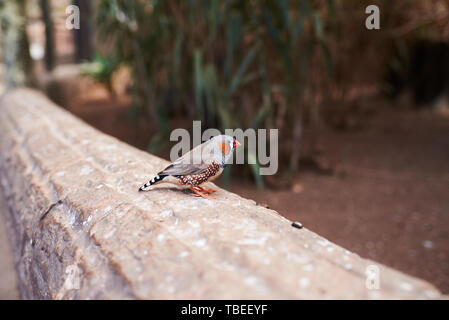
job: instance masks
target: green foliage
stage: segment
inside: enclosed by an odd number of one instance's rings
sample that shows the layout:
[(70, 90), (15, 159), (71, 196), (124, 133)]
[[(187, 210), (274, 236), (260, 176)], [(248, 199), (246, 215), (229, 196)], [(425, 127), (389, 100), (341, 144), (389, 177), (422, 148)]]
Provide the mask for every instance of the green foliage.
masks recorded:
[(112, 81), (112, 77), (114, 73), (120, 65), (120, 61), (112, 54), (108, 56), (101, 55), (100, 53), (97, 53), (92, 62), (82, 64), (82, 74), (89, 76), (105, 86), (112, 95), (115, 95), (113, 90)]
[[(328, 7), (318, 6), (308, 0), (199, 0), (177, 1), (149, 0), (100, 0), (97, 10), (97, 19), (101, 39), (112, 42), (112, 51), (117, 63), (129, 65), (133, 71), (135, 92), (135, 105), (142, 109), (141, 113), (161, 130), (150, 144), (152, 152), (162, 147), (164, 142), (168, 142), (168, 124), (165, 118), (168, 112), (187, 115), (193, 120), (202, 120), (206, 127), (229, 128), (272, 127), (273, 116), (276, 112), (272, 97), (273, 92), (281, 92), (286, 98), (288, 110), (283, 121), (287, 122), (286, 130), (292, 130), (297, 107), (293, 107), (291, 96), (297, 95), (307, 81), (309, 58), (314, 47), (321, 48), (331, 70), (330, 55), (325, 42), (325, 26), (322, 15), (335, 9), (332, 0), (325, 1)], [(262, 185), (263, 181), (258, 175), (258, 165), (254, 165), (251, 169), (258, 184)], [(103, 63), (103, 75), (107, 75), (108, 65)]]
[(18, 0), (16, 1), (0, 1), (0, 40), (2, 59), (5, 69), (5, 83), (6, 87), (13, 87), (23, 85), (33, 86), (37, 84), (33, 69), (33, 65), (29, 51), (29, 42), (26, 30), (26, 10), (27, 2), (24, 0)]

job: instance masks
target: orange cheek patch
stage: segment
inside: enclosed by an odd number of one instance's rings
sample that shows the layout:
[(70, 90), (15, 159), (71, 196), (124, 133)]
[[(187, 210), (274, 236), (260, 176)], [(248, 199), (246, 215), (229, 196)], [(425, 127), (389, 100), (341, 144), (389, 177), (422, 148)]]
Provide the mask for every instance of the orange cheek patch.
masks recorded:
[(228, 143), (224, 142), (221, 142), (220, 144), (219, 142), (219, 146), (223, 153), (223, 154), (227, 154), (226, 155), (230, 152), (230, 148)]

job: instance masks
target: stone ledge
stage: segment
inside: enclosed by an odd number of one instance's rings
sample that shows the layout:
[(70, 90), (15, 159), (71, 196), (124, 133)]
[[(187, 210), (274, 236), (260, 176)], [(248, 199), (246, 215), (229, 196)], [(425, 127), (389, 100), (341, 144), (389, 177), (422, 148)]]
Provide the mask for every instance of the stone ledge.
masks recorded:
[[(26, 299), (301, 299), (392, 299), (443, 298), (432, 285), (351, 253), (308, 230), (291, 228), (291, 221), (238, 195), (219, 189), (214, 200), (195, 198), (175, 188), (159, 188), (142, 194), (136, 190), (148, 178), (166, 165), (166, 161), (134, 148), (92, 128), (51, 102), (41, 93), (28, 89), (17, 89), (2, 96), (0, 103), (0, 195), (4, 197), (6, 221), (12, 238), (21, 294)], [(366, 289), (366, 268), (371, 265), (378, 265), (380, 273), (380, 290)]]

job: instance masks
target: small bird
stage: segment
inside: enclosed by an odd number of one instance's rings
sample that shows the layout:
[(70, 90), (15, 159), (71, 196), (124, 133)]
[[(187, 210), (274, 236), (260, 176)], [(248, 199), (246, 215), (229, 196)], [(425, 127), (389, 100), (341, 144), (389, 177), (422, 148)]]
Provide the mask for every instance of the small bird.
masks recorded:
[(159, 183), (170, 183), (182, 186), (195, 192), (192, 195), (205, 198), (214, 198), (209, 194), (217, 191), (199, 186), (203, 183), (212, 181), (221, 175), (225, 166), (232, 157), (234, 149), (242, 145), (234, 138), (227, 135), (218, 135), (198, 146), (194, 148), (174, 162), (169, 165), (162, 171), (149, 181), (140, 187), (139, 191), (148, 191), (152, 185)]

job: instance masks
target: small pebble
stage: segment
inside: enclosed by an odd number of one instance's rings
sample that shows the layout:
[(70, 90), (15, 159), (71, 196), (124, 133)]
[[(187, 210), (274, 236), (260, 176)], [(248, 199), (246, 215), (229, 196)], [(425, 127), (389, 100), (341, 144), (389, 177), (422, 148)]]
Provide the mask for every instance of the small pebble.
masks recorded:
[(424, 240), (426, 241), (422, 241), (424, 242), (422, 243), (425, 248), (428, 249), (432, 249), (434, 246), (433, 242), (429, 240)]
[(296, 221), (292, 223), (292, 226), (296, 228), (301, 229), (303, 228), (303, 225), (299, 222)]

